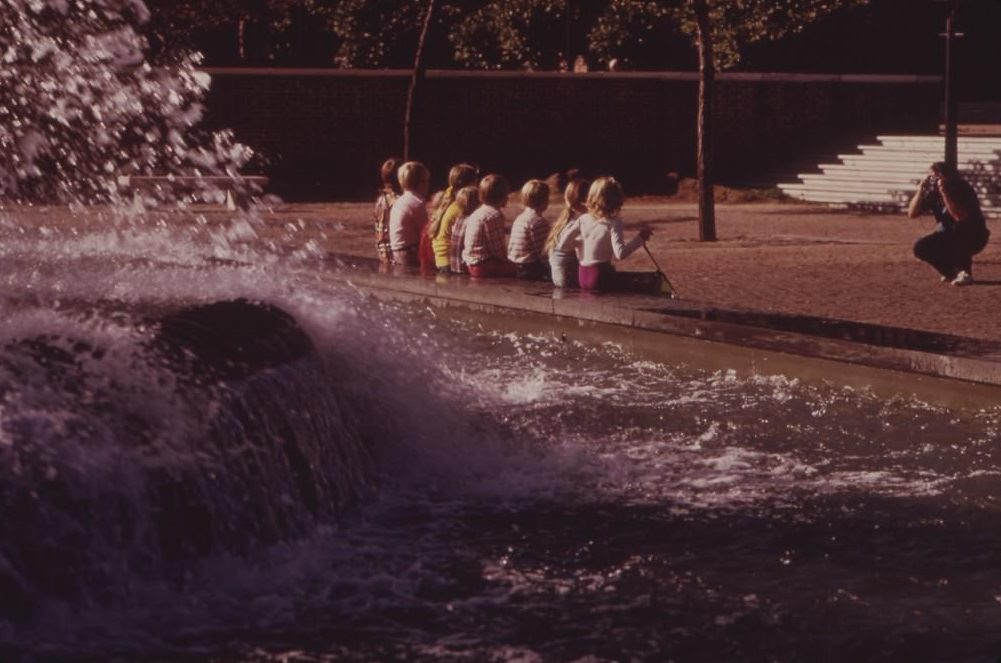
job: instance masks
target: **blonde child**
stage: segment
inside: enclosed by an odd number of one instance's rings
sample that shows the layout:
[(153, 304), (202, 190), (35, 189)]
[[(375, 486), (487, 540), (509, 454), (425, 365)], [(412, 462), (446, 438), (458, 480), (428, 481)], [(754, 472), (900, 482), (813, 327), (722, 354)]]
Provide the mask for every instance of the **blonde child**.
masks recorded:
[(586, 198), (590, 181), (578, 178), (570, 181), (567, 185), (564, 192), (564, 208), (550, 231), (545, 244), (545, 251), (548, 256), (553, 284), (560, 288), (571, 287), (576, 287), (578, 282), (578, 258), (575, 250), (561, 250), (556, 247), (569, 230), (574, 220), (587, 211), (585, 205)]
[(390, 158), (383, 163), (380, 169), (380, 174), (382, 185), (375, 203), (373, 215), (377, 256), (382, 263), (389, 263), (392, 258), (389, 237), (389, 224), (391, 208), (401, 193), (398, 181), (398, 169), (403, 164), (403, 160), (398, 158)]
[(550, 187), (539, 179), (533, 179), (525, 183), (521, 190), (521, 200), (526, 209), (514, 220), (508, 245), (508, 260), (515, 264), (517, 278), (528, 280), (547, 280), (549, 271), (546, 260), (545, 243), (549, 230), (549, 224), (542, 215), (549, 206)]
[[(431, 219), (425, 234), (430, 244), (435, 268), (440, 273), (448, 273), (450, 269), (450, 256), (451, 240), (454, 224), (462, 212), (456, 201), (457, 195), (460, 190), (475, 183), (476, 179), (476, 169), (472, 165), (463, 163), (452, 167), (448, 179), (448, 187), (436, 197), (436, 203), (431, 214)], [(422, 243), (426, 240), (422, 236)]]
[(467, 218), (480, 206), (479, 193), (477, 186), (466, 186), (457, 192), (455, 203), (460, 213), (453, 224), (450, 238), (449, 261), (450, 272), (458, 274), (468, 272), (462, 259), (462, 253), (464, 248), (465, 228)]
[(480, 207), (470, 215), (465, 224), (462, 258), (471, 276), (479, 278), (506, 277), (513, 276), (515, 271), (513, 264), (507, 261), (505, 241), (505, 218), (501, 210), (506, 204), (510, 188), (507, 179), (500, 175), (490, 174), (482, 179), (479, 186)]
[(430, 177), (428, 169), (420, 162), (410, 161), (399, 167), (398, 178), (403, 193), (394, 203), (390, 211), (389, 235), (393, 264), (414, 267), (419, 266), (418, 250), (421, 231), (429, 221), (425, 200), (428, 193)]
[(624, 238), (622, 222), (618, 217), (625, 200), (621, 185), (612, 177), (602, 177), (595, 180), (589, 190), (586, 204), (588, 211), (573, 222), (561, 241), (556, 244), (560, 251), (570, 251), (578, 241), (582, 245), (578, 279), (581, 289), (589, 291), (606, 290), (614, 287), (615, 270), (612, 264), (613, 259), (623, 260), (639, 248), (652, 234), (652, 230), (644, 227), (628, 244)]

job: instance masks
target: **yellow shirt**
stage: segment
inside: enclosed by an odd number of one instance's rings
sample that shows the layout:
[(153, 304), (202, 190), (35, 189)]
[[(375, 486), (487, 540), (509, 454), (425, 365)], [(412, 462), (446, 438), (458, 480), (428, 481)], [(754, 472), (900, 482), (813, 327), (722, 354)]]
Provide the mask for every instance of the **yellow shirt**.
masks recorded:
[(453, 201), (446, 209), (442, 217), (439, 227), (438, 232), (432, 240), (432, 245), (435, 257), (435, 262), (437, 267), (447, 267), (450, 263), (449, 257), (452, 228), (461, 211), (457, 203)]

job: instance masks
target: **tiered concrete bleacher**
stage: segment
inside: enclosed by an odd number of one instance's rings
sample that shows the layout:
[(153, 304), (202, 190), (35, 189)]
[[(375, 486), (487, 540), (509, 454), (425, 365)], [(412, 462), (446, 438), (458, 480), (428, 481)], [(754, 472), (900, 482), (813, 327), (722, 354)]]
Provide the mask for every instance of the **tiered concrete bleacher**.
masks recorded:
[[(944, 151), (944, 138), (940, 135), (887, 135), (877, 137), (878, 144), (858, 145), (859, 153), (838, 155), (839, 162), (820, 164), (816, 173), (798, 173), (799, 182), (778, 185), (789, 196), (839, 207), (893, 211), (904, 209), (932, 162), (942, 160)], [(959, 170), (978, 192), (985, 215), (1001, 217), (1001, 135), (985, 136), (962, 136), (958, 138)]]

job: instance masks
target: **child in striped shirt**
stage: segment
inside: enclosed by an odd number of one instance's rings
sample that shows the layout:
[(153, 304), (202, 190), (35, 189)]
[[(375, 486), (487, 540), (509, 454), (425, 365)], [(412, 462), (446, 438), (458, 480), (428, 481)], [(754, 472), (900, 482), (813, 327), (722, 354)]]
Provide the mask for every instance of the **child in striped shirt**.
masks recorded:
[(519, 279), (532, 280), (547, 280), (549, 271), (546, 260), (545, 245), (550, 225), (542, 215), (549, 206), (550, 189), (548, 185), (540, 180), (534, 179), (526, 182), (521, 191), (521, 197), (525, 210), (514, 220), (508, 245), (508, 259), (515, 264), (516, 275)]

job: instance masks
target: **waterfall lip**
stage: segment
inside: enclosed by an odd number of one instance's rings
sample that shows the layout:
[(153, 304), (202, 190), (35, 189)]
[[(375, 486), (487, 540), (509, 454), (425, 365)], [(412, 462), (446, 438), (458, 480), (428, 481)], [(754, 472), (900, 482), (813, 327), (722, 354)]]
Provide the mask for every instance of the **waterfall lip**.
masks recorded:
[(313, 342), (292, 316), (277, 306), (242, 298), (192, 306), (163, 316), (156, 324), (157, 330), (149, 346), (183, 375), (229, 380), (245, 378), (254, 373), (292, 362), (315, 353)]
[[(183, 379), (215, 382), (245, 379), (260, 371), (274, 368), (314, 354), (316, 350), (312, 341), (293, 316), (276, 305), (245, 298), (236, 298), (193, 304), (145, 302), (126, 303), (112, 300), (61, 300), (55, 308), (82, 317), (102, 317), (123, 316), (131, 327), (152, 332), (144, 345), (154, 361), (164, 364)], [(91, 342), (57, 333), (40, 333), (0, 342), (0, 349), (15, 349), (31, 356), (43, 367), (68, 366), (85, 354), (99, 361), (109, 349)], [(4, 300), (10, 310), (27, 309), (43, 306), (52, 307), (33, 297)]]

